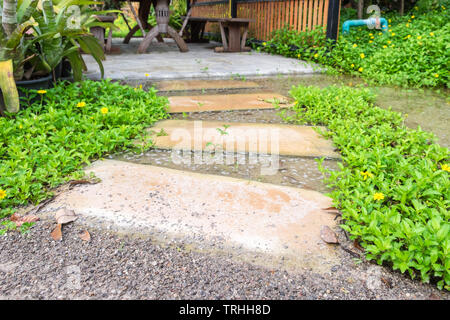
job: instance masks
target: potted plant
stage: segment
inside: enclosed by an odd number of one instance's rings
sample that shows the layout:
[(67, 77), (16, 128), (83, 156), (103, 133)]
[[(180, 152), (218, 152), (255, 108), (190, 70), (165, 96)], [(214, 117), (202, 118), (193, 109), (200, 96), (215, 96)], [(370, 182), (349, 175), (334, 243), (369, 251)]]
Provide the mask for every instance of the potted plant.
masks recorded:
[[(79, 0), (68, 0), (61, 2), (57, 14), (51, 0), (42, 0), (38, 9), (38, 0), (3, 0), (3, 9), (0, 5), (1, 16), (0, 39), (0, 63), (5, 67), (0, 69), (0, 87), (2, 92), (5, 109), (11, 112), (17, 112), (19, 107), (17, 90), (15, 86), (37, 89), (45, 89), (52, 85), (51, 80), (55, 80), (62, 71), (63, 64), (68, 62), (72, 70), (74, 81), (81, 81), (82, 73), (86, 68), (81, 51), (94, 57), (100, 68), (103, 77), (104, 69), (101, 61), (105, 58), (102, 48), (95, 38), (89, 33), (85, 23), (89, 21), (89, 17), (81, 21), (82, 16), (70, 12), (71, 6), (79, 4), (96, 3)], [(74, 18), (77, 23), (73, 23)]]

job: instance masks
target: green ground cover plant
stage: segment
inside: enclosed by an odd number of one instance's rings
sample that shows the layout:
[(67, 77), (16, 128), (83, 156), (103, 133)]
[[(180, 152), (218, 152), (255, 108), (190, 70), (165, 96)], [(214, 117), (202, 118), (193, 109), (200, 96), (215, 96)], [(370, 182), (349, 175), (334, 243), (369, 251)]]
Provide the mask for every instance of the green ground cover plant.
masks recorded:
[[(320, 28), (307, 32), (299, 33), (286, 27), (280, 30), (275, 31), (272, 40), (263, 43), (259, 48), (264, 51), (319, 63), (326, 66), (331, 73), (342, 73), (360, 76), (370, 83), (386, 85), (394, 85), (408, 87), (450, 87), (450, 20), (446, 6), (442, 5), (433, 9), (416, 6), (409, 14), (402, 16), (395, 14), (382, 14), (388, 19), (389, 25), (388, 32), (383, 32), (365, 27), (351, 28), (348, 35), (339, 35), (338, 41), (334, 44), (325, 38), (325, 32)], [(348, 19), (353, 18), (354, 9), (348, 15), (343, 8), (343, 18), (341, 24)]]
[(298, 86), (290, 91), (296, 101), (293, 108), (296, 112), (294, 116), (285, 118), (299, 124), (307, 123), (326, 126), (329, 130), (321, 133), (332, 140), (342, 155), (342, 162), (338, 171), (321, 170), (330, 175), (325, 181), (332, 189), (331, 195), (335, 206), (341, 210), (344, 223), (342, 227), (366, 249), (366, 258), (382, 263), (390, 264), (394, 269), (409, 273), (412, 278), (418, 276), (425, 282), (435, 282), (439, 288), (450, 289), (450, 181), (449, 150), (435, 143), (435, 136), (431, 133), (407, 128), (400, 113), (376, 107), (373, 103), (375, 96), (369, 89), (333, 86), (325, 88)]
[(28, 92), (28, 96), (22, 102), (22, 109), (16, 114), (0, 118), (0, 219), (13, 213), (16, 207), (32, 203), (36, 204), (50, 196), (51, 189), (72, 179), (77, 179), (83, 176), (82, 168), (93, 160), (103, 157), (111, 153), (133, 147), (132, 143), (145, 129), (156, 121), (167, 117), (167, 98), (156, 96), (156, 90), (151, 87), (148, 91), (118, 84), (107, 80), (98, 82), (87, 80), (79, 83), (58, 85), (53, 89)]

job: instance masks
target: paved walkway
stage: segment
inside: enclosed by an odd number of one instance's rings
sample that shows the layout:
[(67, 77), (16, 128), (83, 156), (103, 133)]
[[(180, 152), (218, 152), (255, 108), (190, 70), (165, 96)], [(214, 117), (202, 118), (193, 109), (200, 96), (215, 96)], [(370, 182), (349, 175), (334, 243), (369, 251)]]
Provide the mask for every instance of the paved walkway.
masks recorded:
[[(66, 299), (113, 299), (344, 299), (448, 299), (449, 295), (439, 291), (433, 286), (420, 283), (390, 269), (362, 262), (362, 254), (336, 225), (335, 214), (324, 209), (331, 206), (331, 199), (316, 191), (208, 174), (203, 174), (113, 160), (97, 161), (88, 170), (102, 180), (96, 184), (76, 185), (63, 192), (40, 212), (42, 219), (25, 237), (17, 233), (8, 234), (0, 243), (0, 299)], [(55, 227), (54, 214), (59, 208), (72, 209), (78, 217), (77, 221), (63, 226), (62, 241), (54, 241), (49, 234)], [(322, 231), (334, 229), (340, 245), (325, 243)], [(254, 104), (239, 99), (235, 101), (241, 107), (250, 106), (248, 112), (252, 117), (257, 110), (251, 108)], [(163, 121), (152, 129), (160, 129), (158, 137), (172, 137), (172, 132), (163, 133)], [(309, 142), (313, 145), (323, 144), (315, 132)], [(223, 126), (221, 135), (236, 135), (235, 131)], [(295, 138), (291, 133), (285, 132), (278, 142)], [(170, 124), (178, 124), (180, 128), (189, 123), (186, 119), (179, 122), (171, 120)], [(311, 133), (311, 127), (296, 126), (297, 130)], [(91, 241), (79, 237), (86, 234), (86, 228), (92, 235)], [(293, 149), (302, 149), (298, 141), (294, 141)], [(227, 83), (231, 88), (240, 87), (239, 83)], [(237, 113), (240, 118), (240, 111), (227, 111), (220, 114)], [(234, 126), (249, 126), (243, 123), (229, 123)], [(294, 159), (301, 163), (302, 155), (297, 155)], [(217, 87), (217, 83), (201, 85)], [(328, 152), (334, 152), (328, 144)], [(191, 86), (198, 88), (198, 83)]]
[[(212, 50), (219, 43), (199, 44), (188, 44), (190, 51), (185, 53), (180, 53), (174, 42), (170, 39), (165, 39), (166, 43), (153, 42), (147, 54), (136, 54), (140, 39), (132, 39), (129, 45), (122, 44), (122, 39), (113, 39), (113, 46), (121, 52), (107, 55), (107, 59), (103, 63), (105, 70), (105, 77), (117, 80), (158, 80), (208, 78), (216, 78), (229, 79), (233, 77), (253, 77), (287, 75), (312, 74), (319, 71), (319, 67), (297, 59), (286, 58), (281, 56), (255, 52), (239, 53), (216, 53)], [(84, 56), (88, 68), (87, 77), (93, 79), (100, 79), (99, 69), (94, 59), (90, 56)]]
[[(326, 272), (336, 263), (338, 256), (333, 245), (326, 244), (320, 237), (323, 227), (335, 228), (334, 215), (323, 210), (331, 206), (332, 200), (315, 191), (214, 175), (202, 174), (110, 160), (96, 162), (86, 173), (93, 173), (102, 180), (99, 184), (79, 186), (62, 194), (44, 210), (50, 214), (60, 208), (73, 210), (93, 225), (109, 226), (117, 230), (168, 239), (180, 239), (198, 248), (213, 248), (235, 253), (242, 248), (241, 257), (254, 253), (265, 255), (258, 263), (266, 266), (281, 263), (285, 265), (312, 266), (316, 272)], [(279, 156), (339, 158), (332, 143), (319, 135), (312, 127), (295, 125), (213, 121), (165, 120), (148, 129), (155, 148), (173, 149), (172, 161), (196, 161), (176, 157), (176, 150), (182, 150), (190, 155), (191, 150), (211, 152), (210, 161), (217, 161), (226, 166), (230, 156), (239, 153), (256, 155), (244, 160), (243, 166), (262, 160), (262, 156), (271, 156), (261, 169), (261, 175), (275, 175), (279, 169)], [(248, 94), (226, 94), (169, 97), (170, 112), (203, 112), (211, 110), (231, 111), (246, 109), (250, 112), (275, 107), (274, 101), (283, 101), (286, 105), (289, 98), (272, 92)], [(233, 89), (242, 85), (243, 81), (234, 80), (220, 83)], [(203, 85), (206, 89), (218, 87), (213, 80)], [(184, 86), (198, 88), (198, 81)], [(165, 82), (159, 85), (171, 87)]]

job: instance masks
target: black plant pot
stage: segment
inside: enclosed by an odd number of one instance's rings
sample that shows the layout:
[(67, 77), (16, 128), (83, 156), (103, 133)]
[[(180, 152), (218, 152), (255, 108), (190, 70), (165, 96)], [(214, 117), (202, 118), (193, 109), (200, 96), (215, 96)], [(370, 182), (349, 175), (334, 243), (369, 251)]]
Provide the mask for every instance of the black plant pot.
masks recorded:
[(73, 82), (74, 80), (73, 78), (71, 65), (69, 61), (67, 60), (63, 60), (55, 69), (55, 80), (58, 81), (64, 81)]
[[(52, 87), (52, 75), (49, 75), (44, 77), (32, 80), (16, 81), (17, 88), (21, 88), (35, 90), (43, 90), (48, 89)], [(21, 93), (20, 89), (19, 91), (19, 95)]]

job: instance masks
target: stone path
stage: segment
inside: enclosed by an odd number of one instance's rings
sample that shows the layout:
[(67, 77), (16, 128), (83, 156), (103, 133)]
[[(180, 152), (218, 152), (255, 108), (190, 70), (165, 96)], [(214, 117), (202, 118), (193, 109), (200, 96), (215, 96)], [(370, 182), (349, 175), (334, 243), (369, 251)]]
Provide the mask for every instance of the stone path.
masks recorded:
[[(105, 227), (122, 232), (149, 235), (162, 241), (177, 239), (203, 250), (218, 250), (237, 253), (242, 257), (257, 253), (261, 265), (292, 265), (313, 267), (315, 271), (328, 271), (337, 260), (337, 253), (333, 245), (325, 244), (321, 237), (321, 230), (326, 226), (333, 228), (335, 215), (322, 210), (331, 206), (331, 200), (318, 192), (314, 191), (215, 175), (203, 174), (146, 165), (135, 164), (119, 161), (108, 160), (95, 162), (86, 172), (93, 173), (102, 180), (98, 184), (78, 186), (62, 194), (44, 210), (50, 214), (60, 208), (74, 210), (87, 224)], [(213, 155), (199, 153), (201, 157), (211, 157), (211, 161), (219, 161), (226, 166), (229, 155), (233, 156), (238, 153), (255, 155), (243, 160), (245, 166), (251, 161), (261, 161), (263, 155), (272, 155), (265, 167), (261, 167), (261, 175), (274, 175), (279, 169), (279, 156), (339, 158), (330, 140), (324, 140), (312, 127), (281, 124), (273, 124), (209, 121), (165, 120), (148, 129), (156, 148), (180, 150), (187, 150), (189, 156), (184, 158), (173, 151), (172, 161), (197, 161), (190, 157), (192, 151), (207, 151)], [(254, 93), (174, 96), (169, 97), (171, 112), (181, 112), (250, 110), (274, 108), (274, 101), (282, 101), (286, 107), (288, 101), (287, 97), (271, 92)], [(160, 88), (189, 88), (200, 89), (200, 81), (191, 82), (160, 83)], [(228, 81), (201, 83), (208, 89), (223, 86), (227, 88), (239, 88), (244, 81)]]
[[(148, 130), (152, 132), (152, 140), (158, 148), (200, 150), (209, 151), (219, 149), (229, 152), (237, 152), (263, 153), (294, 156), (339, 158), (339, 154), (335, 152), (331, 141), (323, 138), (311, 127), (291, 125), (223, 122), (217, 121), (166, 120), (158, 123)], [(166, 135), (159, 135), (162, 131)], [(324, 127), (319, 129), (326, 130)]]
[[(293, 299), (449, 299), (449, 295), (436, 289), (434, 285), (423, 284), (390, 269), (363, 261), (363, 255), (336, 225), (335, 215), (324, 209), (331, 205), (331, 199), (316, 191), (244, 179), (245, 175), (234, 178), (209, 174), (209, 167), (201, 173), (168, 168), (159, 163), (155, 165), (135, 164), (128, 161), (106, 160), (96, 162), (85, 170), (102, 179), (98, 184), (76, 185), (63, 192), (40, 212), (42, 219), (28, 234), (8, 233), (0, 242), (0, 299)], [(250, 108), (249, 112), (237, 111), (216, 112), (221, 115), (214, 118), (211, 112), (196, 113), (189, 121), (162, 121), (149, 130), (157, 132), (156, 143), (171, 136), (175, 128), (186, 130), (195, 121), (204, 120), (203, 127), (212, 129), (210, 138), (206, 135), (199, 140), (202, 144), (214, 137), (238, 138), (237, 127), (268, 128), (261, 124), (249, 124), (250, 116), (261, 122), (260, 112), (273, 111), (252, 109), (252, 103), (236, 100), (240, 108)], [(272, 124), (281, 131), (280, 141), (290, 141), (287, 146), (297, 153), (288, 159), (295, 160), (296, 168), (287, 166), (286, 158), (281, 158), (278, 173), (291, 170), (300, 173), (299, 167), (312, 172), (312, 160), (300, 152), (306, 143), (297, 139), (308, 136), (304, 140), (328, 157), (336, 155), (329, 141), (324, 140), (308, 127)], [(59, 208), (73, 209), (78, 216), (77, 221), (63, 226), (63, 241), (54, 241), (49, 234), (55, 227), (54, 214)], [(324, 226), (334, 229), (340, 245), (326, 244), (320, 236)], [(198, 83), (185, 83), (184, 88), (205, 89)], [(79, 238), (88, 230), (93, 238), (88, 242)], [(180, 84), (159, 84), (177, 91)], [(171, 150), (154, 149), (153, 153), (165, 154)], [(231, 115), (234, 122), (218, 121)], [(218, 123), (227, 133), (218, 135)], [(227, 86), (236, 88), (241, 84), (228, 82)], [(197, 153), (202, 157), (208, 157), (208, 153)], [(265, 141), (257, 137), (257, 145)], [(208, 83), (211, 88), (220, 84)], [(319, 155), (311, 152), (308, 157)]]
[(273, 102), (279, 102), (281, 107), (287, 107), (287, 100), (284, 96), (274, 93), (253, 93), (251, 94), (235, 94), (213, 95), (180, 96), (169, 97), (170, 109), (168, 110), (172, 113), (191, 112), (216, 111), (239, 110), (256, 109), (274, 109)]
[[(136, 80), (141, 82), (147, 78), (145, 74), (149, 74), (148, 79), (155, 80), (229, 79), (231, 78), (276, 76), (282, 74), (297, 75), (314, 74), (324, 70), (317, 65), (296, 59), (259, 52), (229, 53), (223, 54), (214, 52), (214, 47), (221, 44), (214, 42), (201, 44), (189, 43), (189, 52), (181, 53), (172, 39), (164, 39), (165, 43), (153, 42), (146, 54), (136, 54), (137, 48), (141, 39), (135, 38), (128, 44), (123, 44), (121, 39), (113, 39), (113, 46), (119, 53), (109, 54), (103, 63), (105, 72), (105, 78), (116, 80)], [(88, 78), (98, 80), (101, 75), (96, 61), (89, 55), (84, 55), (88, 71), (85, 73)]]

